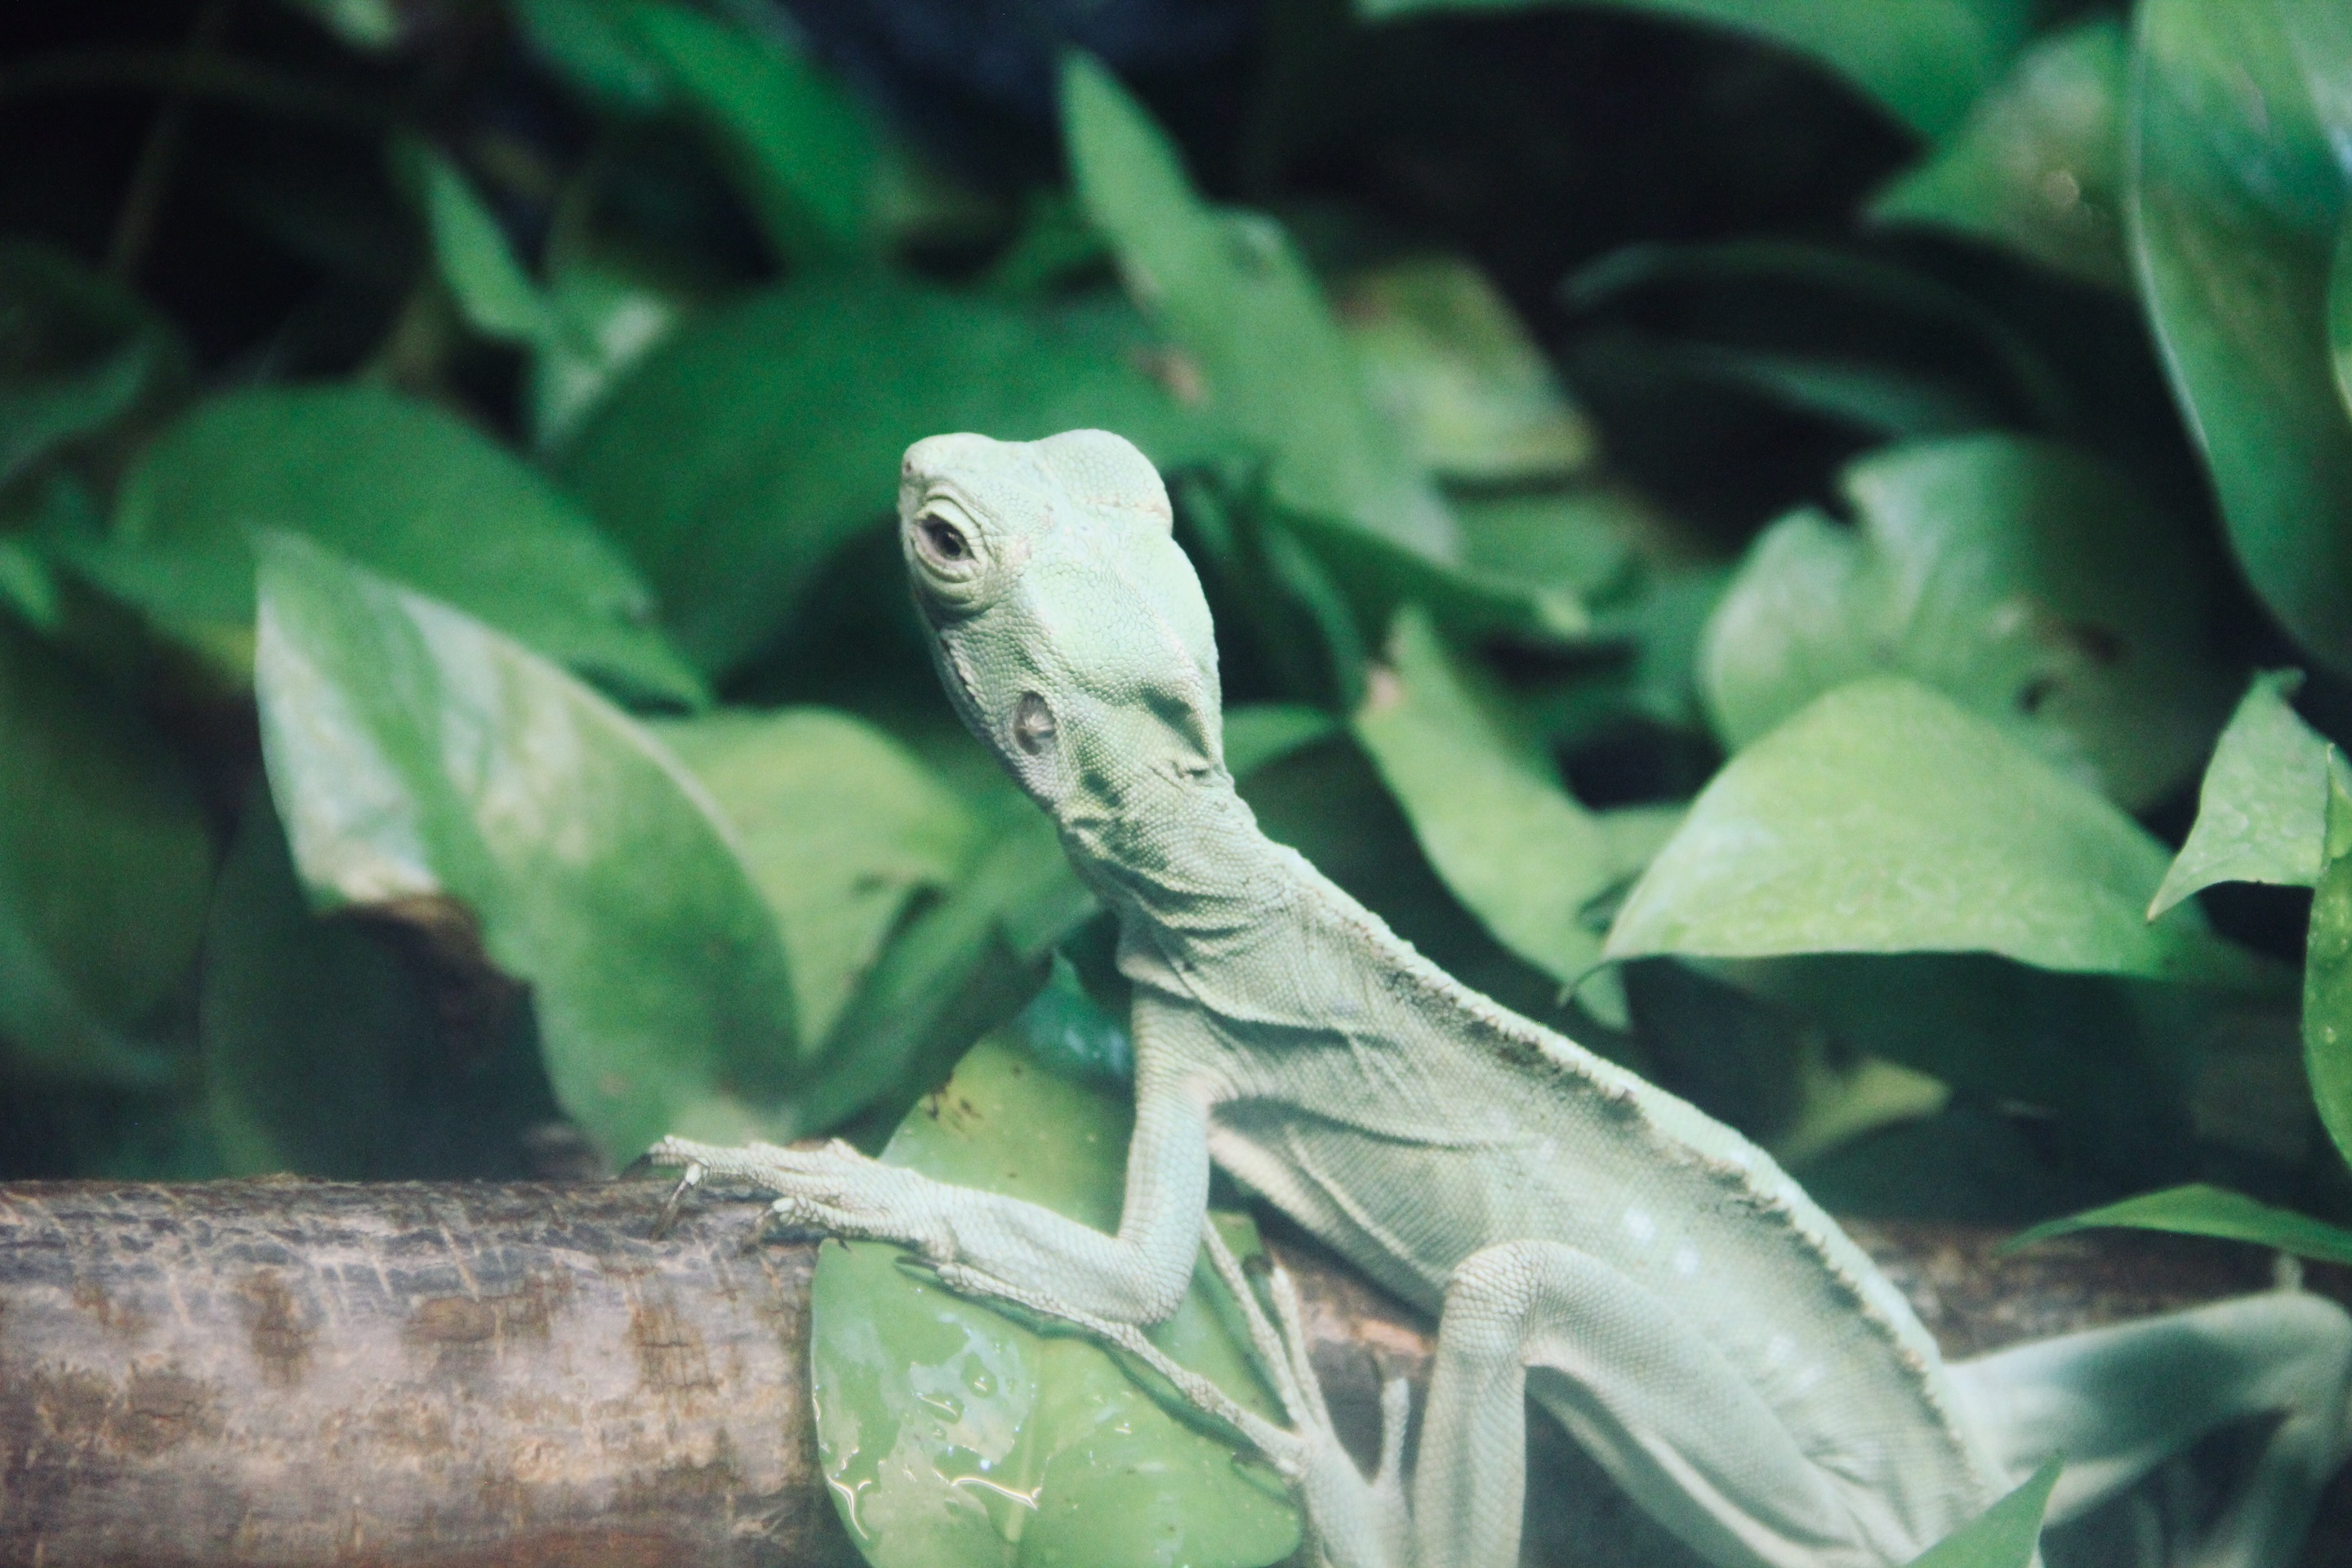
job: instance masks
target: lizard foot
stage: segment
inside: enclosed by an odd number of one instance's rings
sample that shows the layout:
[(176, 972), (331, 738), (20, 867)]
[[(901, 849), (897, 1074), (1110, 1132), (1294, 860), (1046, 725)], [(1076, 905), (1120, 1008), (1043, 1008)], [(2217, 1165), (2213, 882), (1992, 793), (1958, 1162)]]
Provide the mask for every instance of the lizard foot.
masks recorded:
[(732, 1148), (665, 1137), (647, 1152), (650, 1164), (683, 1169), (680, 1184), (662, 1211), (665, 1229), (688, 1191), (712, 1176), (740, 1181), (776, 1195), (755, 1229), (752, 1246), (777, 1229), (812, 1231), (829, 1236), (894, 1242), (916, 1247), (934, 1260), (947, 1259), (953, 1248), (934, 1194), (938, 1185), (916, 1172), (881, 1163), (836, 1140), (816, 1148), (794, 1149), (757, 1142)]

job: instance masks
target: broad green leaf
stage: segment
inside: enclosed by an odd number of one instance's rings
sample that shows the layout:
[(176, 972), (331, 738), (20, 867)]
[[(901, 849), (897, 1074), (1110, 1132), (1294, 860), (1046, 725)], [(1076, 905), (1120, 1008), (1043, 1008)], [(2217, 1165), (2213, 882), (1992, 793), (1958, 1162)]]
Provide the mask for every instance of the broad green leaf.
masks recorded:
[(817, 569), (848, 537), (890, 512), (905, 447), (940, 431), (976, 430), (1006, 439), (1032, 439), (1077, 426), (1117, 429), (1164, 467), (1206, 449), (1199, 423), (1135, 364), (1145, 338), (1132, 312), (1087, 305), (1045, 311), (923, 288), (867, 273), (813, 275), (695, 318), (651, 352), (584, 423), (558, 458), (562, 477), (655, 584), (669, 628), (705, 671), (723, 671), (773, 637)]
[(2029, 1568), (2035, 1563), (2042, 1521), (2051, 1496), (2065, 1465), (2064, 1455), (2053, 1456), (2032, 1475), (1975, 1520), (1913, 1561), (1910, 1568)]
[(1701, 684), (1718, 733), (1734, 749), (1745, 746), (1832, 687), (1876, 670), (1900, 673), (1930, 685), (2127, 806), (2141, 807), (2168, 790), (2204, 755), (2231, 685), (2207, 639), (2210, 571), (2186, 525), (2146, 500), (2124, 474), (2081, 449), (2012, 436), (1985, 435), (1881, 449), (1848, 467), (1840, 481), (1857, 524), (1850, 528), (1806, 508), (1761, 535), (1709, 622), (1701, 650)]
[(202, 939), (215, 858), (202, 808), (177, 760), (160, 745), (143, 717), (0, 611), (0, 1032), (12, 1067), (20, 1073), (156, 1088), (173, 1071), (170, 1055), (141, 1041), (188, 982)]
[(416, 900), (456, 900), (472, 912), (488, 960), (531, 987), (549, 1077), (561, 1105), (613, 1156), (625, 1160), (667, 1131), (732, 1141), (790, 1122), (788, 1093), (804, 1072), (783, 946), (733, 831), (709, 794), (643, 727), (542, 658), (460, 612), (346, 563), (293, 535), (262, 535), (257, 683), (268, 772), (304, 884), (322, 908), (376, 907), (394, 916)]
[(655, 726), (654, 732), (702, 783), (734, 830), (743, 864), (775, 915), (789, 963), (801, 1040), (823, 1040), (913, 896), (954, 882), (973, 854), (978, 829), (970, 811), (918, 761), (883, 733), (845, 714), (803, 708), (768, 714), (724, 712)]
[(2352, 136), (2352, 117), (2330, 117), (2341, 105), (2314, 93), (2319, 70), (2343, 76), (2347, 61), (2298, 61), (2297, 38), (2339, 9), (2338, 0), (2252, 0), (2223, 5), (2202, 0), (2150, 0), (2139, 6), (2132, 125), (2132, 238), (2145, 300), (2179, 400), (2201, 444), (2239, 563), (2258, 594), (2308, 650), (2340, 671), (2352, 670), (2352, 427), (2335, 384), (2326, 324), (2328, 273), (2346, 201), (2347, 176), (2337, 148)]
[(2035, 755), (1999, 728), (1914, 681), (1874, 676), (1832, 690), (1733, 759), (1698, 797), (1679, 830), (1624, 900), (1603, 951), (1610, 960), (1665, 953), (1740, 958), (1809, 952), (1985, 952), (2052, 969), (2233, 985), (2263, 985), (2273, 979), (2254, 957), (2215, 938), (2186, 910), (2151, 926), (2143, 913), (2168, 864), (2164, 847), (2110, 803)]
[(1485, 579), (1520, 583), (1590, 603), (1617, 596), (1629, 589), (1638, 564), (1634, 540), (1663, 531), (1657, 512), (1637, 494), (1616, 485), (1601, 483), (1459, 496), (1454, 503), (1461, 529), (1465, 571)]
[(1449, 563), (1458, 549), (1454, 522), (1428, 478), (1376, 412), (1354, 357), (1314, 279), (1277, 224), (1259, 215), (1219, 211), (1197, 196), (1169, 139), (1104, 68), (1087, 57), (1072, 53), (1063, 62), (1062, 110), (1074, 183), (1089, 216), (1111, 239), (1133, 296), (1190, 356), (1213, 410), (1227, 427), (1271, 454), (1273, 494), (1288, 508), (1351, 524), (1407, 552)]
[(1430, 257), (1376, 268), (1350, 279), (1337, 301), (1340, 322), (1371, 398), (1420, 466), (1444, 479), (1488, 485), (1561, 479), (1589, 466), (1597, 455), (1597, 438), (1507, 302), (1475, 265), (1456, 257)]
[(2288, 1210), (2276, 1208), (2239, 1194), (2199, 1183), (2145, 1194), (2036, 1226), (2004, 1243), (2004, 1250), (2014, 1250), (2051, 1237), (2087, 1229), (2111, 1227), (2143, 1229), (2244, 1241), (2321, 1261), (2352, 1265), (2352, 1231)]
[[(350, 1180), (522, 1175), (522, 1131), (556, 1114), (535, 1058), (520, 989), (499, 976), (479, 976), (453, 1007), (454, 989), (436, 995), (413, 955), (397, 950), (395, 925), (311, 911), (297, 877), (283, 830), (266, 792), (257, 789), (222, 869), (205, 947), (199, 1020), (210, 1127), (228, 1174), (293, 1173)], [(445, 989), (466, 984), (464, 975), (435, 974)]]
[(1086, 989), (1068, 956), (1056, 951), (1046, 983), (1005, 1028), (1005, 1037), (1017, 1041), (1027, 1054), (1063, 1076), (1125, 1087), (1132, 1084), (1133, 1047), (1126, 1025), (1097, 1004)]
[(424, 206), (435, 259), (441, 277), (468, 323), (488, 337), (528, 344), (546, 342), (562, 330), (552, 305), (513, 253), (502, 227), (464, 174), (446, 155), (420, 138), (395, 143), (395, 158)]
[(72, 549), (71, 558), (103, 585), (181, 636), (238, 664), (247, 657), (255, 605), (250, 529), (278, 529), (311, 539), (414, 589), (443, 599), (547, 655), (632, 690), (679, 702), (700, 702), (700, 684), (649, 624), (653, 602), (629, 565), (578, 509), (498, 445), (436, 407), (370, 385), (348, 384), (230, 392), (200, 405), (157, 437), (123, 480), (107, 537)]
[(1872, 200), (1870, 210), (1874, 218), (1944, 227), (2003, 246), (2072, 277), (2121, 290), (2132, 286), (2123, 232), (2123, 121), (2128, 74), (2128, 47), (2121, 26), (2102, 16), (2040, 41), (2017, 59), (2003, 80), (1988, 91), (1924, 165), (1896, 179)]
[(2324, 863), (2315, 885), (2308, 931), (2304, 984), (2303, 1027), (2305, 1067), (2321, 1119), (2342, 1155), (2352, 1162), (2352, 769), (2332, 747), (2327, 753)]
[[(2026, 37), (2035, 9), (2024, 0), (1614, 0), (1621, 6), (1684, 18), (1755, 35), (1821, 62), (1842, 74), (1923, 137), (1939, 137), (1961, 120), (1979, 95), (1991, 88)], [(1357, 0), (1358, 14), (1373, 20), (1436, 12), (1514, 10), (1560, 3), (1557, 0)]]
[(779, 254), (799, 264), (858, 254), (868, 247), (867, 205), (876, 157), (872, 130), (856, 103), (775, 33), (756, 36), (684, 5), (662, 0), (642, 0), (625, 9), (631, 33), (665, 70), (669, 96), (692, 111), (725, 153), (755, 217)]
[(2148, 910), (2152, 920), (2192, 894), (2216, 883), (2238, 881), (2312, 887), (2322, 874), (2328, 795), (2327, 743), (2297, 716), (2285, 700), (2303, 680), (2299, 671), (2274, 671), (2257, 676), (2224, 730), (2202, 781), (2197, 819)]
[(169, 324), (118, 284), (44, 245), (0, 240), (0, 487), (7, 484), (61, 445), (93, 435), (180, 386), (188, 377), (187, 353)]
[[(1266, 1472), (1237, 1466), (1230, 1442), (1171, 1414), (1112, 1356), (1068, 1332), (1041, 1332), (908, 1270), (895, 1247), (856, 1242), (823, 1251), (812, 1294), (811, 1353), (821, 1465), (849, 1534), (876, 1568), (958, 1568), (1003, 1565), (1137, 1568), (1173, 1563), (1248, 1568), (1282, 1560), (1298, 1545), (1298, 1521), (1281, 1486)], [(947, 1084), (905, 1119), (882, 1157), (947, 1182), (1024, 1197), (1105, 1232), (1117, 1229), (1132, 1110), (1126, 1092), (1055, 1076), (1008, 1044), (991, 1039), (972, 1048)], [(1221, 1324), (1214, 1282), (1204, 1262), (1176, 1317), (1150, 1333), (1161, 1348), (1262, 1414), (1274, 1415), (1246, 1354)]]
[(1566, 984), (1580, 980), (1599, 961), (1601, 931), (1584, 917), (1591, 902), (1622, 878), (1602, 825), (1561, 788), (1556, 769), (1540, 749), (1515, 733), (1498, 700), (1442, 642), (1424, 614), (1408, 609), (1392, 626), (1384, 666), (1353, 722), (1354, 732), (1405, 811), (1422, 847), (1448, 887), (1507, 948)]

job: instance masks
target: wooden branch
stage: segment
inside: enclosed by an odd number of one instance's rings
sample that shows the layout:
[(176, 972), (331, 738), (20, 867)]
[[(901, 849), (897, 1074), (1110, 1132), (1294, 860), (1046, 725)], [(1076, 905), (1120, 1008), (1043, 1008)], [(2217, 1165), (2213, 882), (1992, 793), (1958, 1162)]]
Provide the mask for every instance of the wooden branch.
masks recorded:
[[(647, 1236), (664, 1188), (654, 1184), (373, 1185), (272, 1181), (188, 1186), (47, 1183), (0, 1186), (0, 1561), (58, 1567), (239, 1563), (854, 1563), (815, 1465), (805, 1378), (805, 1308), (813, 1245), (743, 1246), (755, 1207), (718, 1198), (695, 1205), (663, 1242)], [(2271, 1264), (2255, 1249), (2127, 1235), (2072, 1238), (2011, 1260), (1991, 1258), (1992, 1234), (1942, 1226), (1855, 1226), (1954, 1353), (2265, 1286)], [(1276, 1246), (1300, 1280), (1335, 1413), (1368, 1443), (1381, 1367), (1419, 1375), (1429, 1350), (1420, 1323), (1310, 1246), (1279, 1235)], [(1592, 1567), (1654, 1561), (1644, 1526), (1589, 1474), (1572, 1469), (1544, 1505), (1531, 1555)], [(2309, 1563), (2352, 1561), (2352, 1516), (2342, 1484)], [(2352, 1298), (2342, 1272), (2313, 1270), (2314, 1286)]]

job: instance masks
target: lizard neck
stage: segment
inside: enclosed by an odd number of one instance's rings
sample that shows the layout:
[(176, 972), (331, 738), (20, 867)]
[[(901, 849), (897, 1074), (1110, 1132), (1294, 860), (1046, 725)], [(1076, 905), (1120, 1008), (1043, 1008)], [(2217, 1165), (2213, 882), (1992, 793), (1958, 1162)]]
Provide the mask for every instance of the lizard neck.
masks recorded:
[(1295, 861), (1267, 839), (1227, 774), (1221, 769), (1204, 775), (1157, 775), (1131, 789), (1107, 809), (1067, 810), (1059, 818), (1061, 837), (1072, 861), (1128, 928), (1141, 925), (1159, 933), (1161, 944), (1190, 948), (1202, 956), (1248, 941), (1270, 910), (1286, 900)]

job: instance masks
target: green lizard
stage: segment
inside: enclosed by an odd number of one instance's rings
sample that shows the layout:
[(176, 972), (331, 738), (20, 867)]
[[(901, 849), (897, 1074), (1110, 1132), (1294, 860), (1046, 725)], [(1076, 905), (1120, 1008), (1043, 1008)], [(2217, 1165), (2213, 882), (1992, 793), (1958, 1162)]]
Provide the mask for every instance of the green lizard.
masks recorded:
[[(1073, 862), (1119, 920), (1119, 967), (1132, 984), (1137, 1110), (1118, 1234), (1104, 1235), (1034, 1205), (881, 1164), (845, 1146), (717, 1148), (670, 1138), (651, 1151), (655, 1163), (746, 1180), (774, 1194), (773, 1223), (916, 1247), (952, 1287), (1020, 1300), (1124, 1342), (1176, 1308), (1198, 1255), (1212, 1161), (1437, 1321), (1438, 1343), (1408, 1510), (1395, 1456), (1403, 1426), (1393, 1396), (1383, 1473), (1367, 1483), (1325, 1432), (1249, 1434), (1296, 1475), (1325, 1555), (1359, 1568), (1496, 1568), (1517, 1561), (1528, 1402), (1556, 1417), (1642, 1507), (1726, 1568), (1862, 1568), (1907, 1563), (2057, 1451), (2070, 1460), (2052, 1516), (2080, 1512), (2225, 1423), (2273, 1417), (2252, 1478), (2180, 1560), (2214, 1568), (2284, 1568), (2324, 1484), (2352, 1447), (2352, 1318), (2320, 1298), (2284, 1289), (1948, 1365), (1900, 1293), (1765, 1152), (1680, 1100), (1452, 980), (1294, 852), (1265, 837), (1223, 763), (1218, 665), (1210, 616), (1150, 463), (1118, 436), (1078, 430), (1024, 446), (963, 434), (922, 440), (906, 454), (900, 500), (903, 547), (942, 679), (963, 719), (1055, 822)], [(1320, 1401), (1290, 1386), (1292, 1415), (1312, 1429)]]

